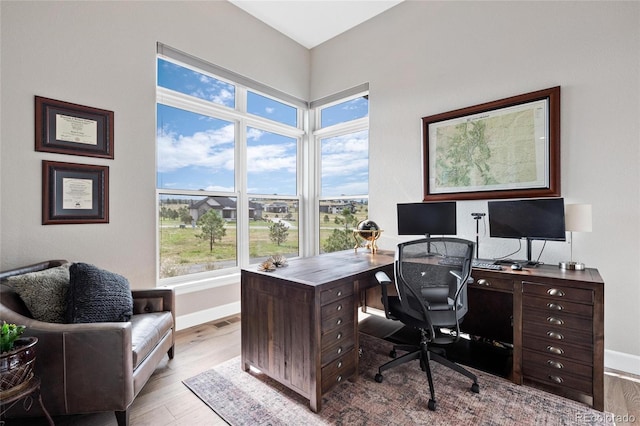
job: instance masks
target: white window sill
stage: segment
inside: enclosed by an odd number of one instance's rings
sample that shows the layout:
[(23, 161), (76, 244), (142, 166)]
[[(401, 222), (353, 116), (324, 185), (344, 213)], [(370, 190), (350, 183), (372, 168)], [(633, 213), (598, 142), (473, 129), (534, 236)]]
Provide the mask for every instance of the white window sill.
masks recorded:
[(203, 278), (194, 279), (187, 281), (174, 282), (163, 285), (161, 287), (174, 289), (176, 295), (186, 294), (196, 292), (213, 289), (214, 288), (240, 283), (240, 271), (220, 276), (216, 276)]

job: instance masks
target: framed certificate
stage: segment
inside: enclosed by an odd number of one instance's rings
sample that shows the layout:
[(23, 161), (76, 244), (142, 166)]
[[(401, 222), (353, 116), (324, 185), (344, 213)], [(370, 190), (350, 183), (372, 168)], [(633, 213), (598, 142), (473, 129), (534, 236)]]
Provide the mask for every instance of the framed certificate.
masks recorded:
[(42, 225), (57, 224), (109, 223), (108, 205), (109, 168), (105, 166), (87, 165), (46, 161), (42, 161), (43, 198), (42, 205)]
[(114, 142), (113, 138), (114, 128), (114, 113), (110, 111), (84, 106), (36, 96), (35, 101), (35, 151), (49, 152), (114, 159)]

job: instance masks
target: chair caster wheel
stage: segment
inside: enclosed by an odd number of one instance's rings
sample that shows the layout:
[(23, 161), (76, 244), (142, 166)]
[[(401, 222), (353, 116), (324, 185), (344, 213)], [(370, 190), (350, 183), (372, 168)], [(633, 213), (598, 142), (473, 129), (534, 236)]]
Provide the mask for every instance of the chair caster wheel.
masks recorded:
[(397, 353), (395, 349), (390, 351), (389, 355), (391, 358), (395, 358), (397, 357)]
[(383, 382), (383, 378), (382, 374), (379, 373), (375, 375), (375, 380), (377, 383), (381, 383)]
[(435, 411), (436, 409), (436, 401), (432, 399), (429, 399), (428, 404), (428, 409), (432, 411)]
[(471, 391), (474, 393), (479, 393), (479, 387), (478, 383), (473, 383), (471, 387)]

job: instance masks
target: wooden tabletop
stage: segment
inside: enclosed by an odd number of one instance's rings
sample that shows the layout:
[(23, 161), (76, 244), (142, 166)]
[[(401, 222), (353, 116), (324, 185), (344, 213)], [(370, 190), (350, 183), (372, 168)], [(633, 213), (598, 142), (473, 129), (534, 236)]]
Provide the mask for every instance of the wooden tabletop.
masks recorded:
[(343, 251), (329, 253), (316, 256), (299, 258), (289, 260), (287, 265), (270, 272), (264, 271), (259, 271), (257, 265), (242, 270), (243, 273), (254, 273), (312, 286), (321, 285), (348, 277), (355, 277), (360, 274), (391, 265), (394, 261), (395, 251), (379, 250), (374, 254), (367, 250), (361, 249), (356, 252), (352, 249)]

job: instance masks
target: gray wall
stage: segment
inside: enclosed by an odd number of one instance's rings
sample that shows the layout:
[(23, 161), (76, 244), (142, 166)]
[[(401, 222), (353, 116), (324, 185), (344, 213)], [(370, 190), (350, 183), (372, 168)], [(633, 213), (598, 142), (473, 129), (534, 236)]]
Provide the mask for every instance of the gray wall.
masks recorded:
[[(640, 64), (640, 2), (410, 2), (399, 5), (345, 34), (312, 50), (311, 98), (315, 99), (367, 80), (370, 84), (370, 217), (385, 229), (380, 242), (380, 247), (391, 248), (401, 239), (397, 238), (395, 203), (422, 200), (422, 148), (421, 117), (559, 85), (561, 89), (561, 143), (562, 193), (568, 203), (591, 203), (593, 207), (593, 233), (574, 233), (574, 258), (599, 269), (605, 281), (605, 342), (609, 358), (619, 352), (640, 356), (640, 262), (639, 234)], [(458, 202), (458, 234), (475, 240), (475, 222), (469, 213), (487, 211), (486, 201)], [(480, 249), (482, 257), (505, 255), (518, 248), (518, 243), (510, 240), (489, 239), (481, 227)], [(570, 254), (568, 243), (547, 243), (542, 260), (549, 263), (567, 260)], [(534, 242), (534, 254), (538, 253), (543, 243)], [(621, 357), (640, 366), (639, 359)]]
[[(91, 263), (125, 275), (135, 289), (156, 286), (155, 151), (156, 42), (161, 42), (303, 99), (308, 98), (310, 52), (226, 1), (194, 2), (84, 2), (57, 1), (53, 2), (1, 1), (1, 98), (0, 169), (0, 269), (6, 269), (50, 258), (63, 258)], [(110, 171), (110, 224), (41, 226), (41, 163), (42, 159), (75, 163), (109, 165)], [(34, 152), (34, 95), (115, 111), (115, 160)], [(191, 301), (208, 301), (209, 307), (228, 304), (230, 298), (240, 300), (237, 283), (195, 295), (181, 291), (177, 301), (178, 316), (192, 313)]]
[[(315, 100), (364, 82), (371, 83), (370, 216), (385, 229), (380, 246), (391, 249), (401, 239), (396, 236), (395, 203), (422, 200), (421, 117), (557, 85), (562, 86), (562, 192), (567, 201), (593, 203), (594, 232), (574, 235), (574, 257), (600, 269), (606, 283), (606, 348), (618, 366), (640, 357), (640, 328), (637, 309), (640, 305), (639, 240), (640, 54), (640, 2), (407, 2), (310, 51), (300, 46), (226, 2), (0, 2), (1, 35), (0, 168), (0, 269), (4, 269), (54, 257), (93, 263), (127, 276), (135, 289), (155, 286), (155, 43), (159, 41), (303, 99)], [(33, 100), (34, 94), (115, 111), (115, 161), (34, 152)], [(41, 225), (41, 160), (109, 165), (111, 174), (111, 223), (104, 225)], [(230, 305), (239, 299), (237, 284), (194, 293), (183, 292), (178, 299), (178, 315), (194, 317), (220, 304)], [(485, 201), (459, 203), (459, 234), (475, 239), (475, 223), (468, 213), (487, 210)], [(485, 256), (505, 254), (515, 243), (481, 237), (480, 247)], [(569, 258), (567, 243), (549, 243), (542, 260), (552, 263)]]

